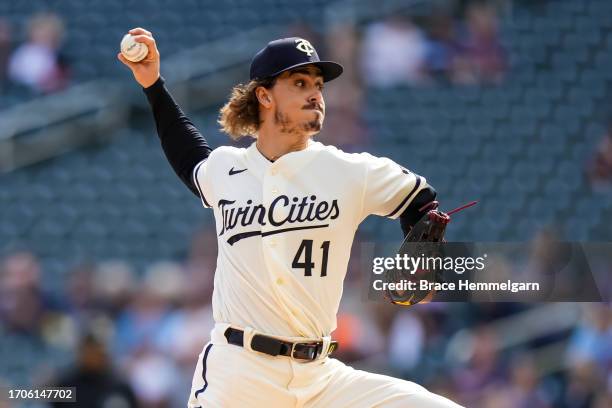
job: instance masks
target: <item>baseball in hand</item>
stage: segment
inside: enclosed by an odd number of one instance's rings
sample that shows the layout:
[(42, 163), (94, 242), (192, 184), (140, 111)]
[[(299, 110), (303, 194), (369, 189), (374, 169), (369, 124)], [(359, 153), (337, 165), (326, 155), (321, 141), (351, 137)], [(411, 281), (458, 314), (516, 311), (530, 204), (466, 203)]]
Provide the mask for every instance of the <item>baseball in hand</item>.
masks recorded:
[(148, 48), (146, 44), (137, 42), (134, 40), (134, 36), (128, 33), (123, 38), (120, 45), (121, 52), (126, 59), (132, 62), (138, 62), (142, 60), (147, 56), (148, 52)]

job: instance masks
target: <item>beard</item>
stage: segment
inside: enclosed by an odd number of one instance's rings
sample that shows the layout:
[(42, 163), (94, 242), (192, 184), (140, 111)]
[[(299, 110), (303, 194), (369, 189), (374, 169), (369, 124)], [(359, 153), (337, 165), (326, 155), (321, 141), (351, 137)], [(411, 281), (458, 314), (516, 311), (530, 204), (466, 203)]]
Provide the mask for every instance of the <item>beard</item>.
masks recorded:
[(305, 130), (311, 132), (315, 132), (317, 133), (321, 131), (324, 119), (324, 115), (321, 113), (317, 111), (314, 112), (315, 117), (314, 119), (305, 123), (304, 131)]
[(291, 120), (287, 114), (276, 109), (274, 116), (275, 124), (279, 126), (281, 133), (294, 134), (302, 134), (304, 133), (315, 134), (321, 131), (324, 118), (323, 114), (317, 111), (312, 112), (315, 116), (313, 119), (305, 121), (300, 124), (297, 124)]

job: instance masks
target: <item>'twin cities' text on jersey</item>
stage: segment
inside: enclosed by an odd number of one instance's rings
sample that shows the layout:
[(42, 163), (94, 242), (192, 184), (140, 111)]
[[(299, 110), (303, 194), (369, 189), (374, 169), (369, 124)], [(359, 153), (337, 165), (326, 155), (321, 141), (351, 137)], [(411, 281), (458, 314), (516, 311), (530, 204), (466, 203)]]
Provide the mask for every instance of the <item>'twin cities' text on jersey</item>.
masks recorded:
[[(302, 223), (309, 221), (324, 221), (328, 219), (336, 219), (340, 212), (337, 200), (327, 201), (317, 201), (316, 195), (289, 198), (285, 195), (281, 195), (273, 200), (269, 208), (261, 204), (253, 205), (253, 200), (248, 199), (245, 206), (233, 206), (237, 200), (219, 200), (218, 204), (223, 220), (223, 226), (219, 236), (234, 229), (239, 222), (244, 228), (255, 223), (264, 226), (268, 223), (275, 227), (282, 227), (288, 224)], [(228, 238), (228, 243), (232, 244), (242, 238), (254, 235), (253, 231), (232, 236)], [(289, 209), (285, 214), (279, 214), (278, 208)], [(326, 226), (328, 224), (318, 226), (314, 225), (302, 228), (314, 228)], [(278, 233), (286, 231), (282, 228)]]
[[(304, 150), (287, 153), (272, 163), (260, 153), (254, 142), (249, 148), (220, 147), (212, 151), (209, 157), (195, 167), (193, 177), (204, 207), (213, 209), (218, 248), (212, 304), (214, 320), (241, 328), (251, 328), (262, 333), (289, 338), (296, 337), (314, 339), (329, 335), (336, 327), (336, 318), (354, 237), (359, 224), (370, 214), (396, 219), (427, 184), (424, 178), (405, 169), (390, 159), (376, 157), (366, 153), (350, 154), (312, 140)], [(402, 237), (399, 222), (397, 226), (398, 240)]]

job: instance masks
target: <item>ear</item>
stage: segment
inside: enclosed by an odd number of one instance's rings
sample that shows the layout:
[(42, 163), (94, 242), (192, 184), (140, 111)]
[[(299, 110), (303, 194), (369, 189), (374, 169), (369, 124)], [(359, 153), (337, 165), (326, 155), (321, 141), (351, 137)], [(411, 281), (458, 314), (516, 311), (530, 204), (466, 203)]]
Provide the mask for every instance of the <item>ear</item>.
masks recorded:
[(265, 108), (269, 108), (270, 107), (272, 103), (272, 99), (269, 90), (263, 87), (263, 86), (259, 86), (261, 87), (256, 88), (255, 93), (258, 100), (260, 104), (262, 104)]

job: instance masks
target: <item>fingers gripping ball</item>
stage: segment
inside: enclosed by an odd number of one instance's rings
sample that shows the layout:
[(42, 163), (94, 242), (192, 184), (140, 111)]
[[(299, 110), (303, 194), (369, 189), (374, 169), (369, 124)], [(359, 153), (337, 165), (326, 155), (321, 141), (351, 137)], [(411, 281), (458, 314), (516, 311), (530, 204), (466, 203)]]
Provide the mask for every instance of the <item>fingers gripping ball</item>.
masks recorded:
[(146, 44), (137, 42), (134, 40), (134, 36), (128, 33), (123, 38), (120, 45), (121, 52), (124, 57), (128, 60), (132, 62), (138, 62), (142, 60), (147, 56), (148, 52), (148, 48)]

